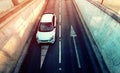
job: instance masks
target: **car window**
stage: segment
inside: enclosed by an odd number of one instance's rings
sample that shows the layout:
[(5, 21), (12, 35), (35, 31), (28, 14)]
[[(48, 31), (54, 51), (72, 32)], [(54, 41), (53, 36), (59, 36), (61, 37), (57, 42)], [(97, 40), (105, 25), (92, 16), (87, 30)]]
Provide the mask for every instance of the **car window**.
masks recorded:
[(48, 32), (53, 30), (53, 26), (52, 23), (40, 23), (40, 31), (43, 32)]

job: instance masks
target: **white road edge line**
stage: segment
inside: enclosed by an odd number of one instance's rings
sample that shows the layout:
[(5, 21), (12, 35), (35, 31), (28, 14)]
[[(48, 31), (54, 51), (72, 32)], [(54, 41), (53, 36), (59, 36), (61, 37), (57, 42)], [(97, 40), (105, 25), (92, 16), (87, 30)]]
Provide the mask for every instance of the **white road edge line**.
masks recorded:
[(75, 49), (77, 60), (78, 64), (78, 68), (81, 68), (80, 61), (77, 48), (76, 44), (75, 37), (73, 37), (73, 41)]

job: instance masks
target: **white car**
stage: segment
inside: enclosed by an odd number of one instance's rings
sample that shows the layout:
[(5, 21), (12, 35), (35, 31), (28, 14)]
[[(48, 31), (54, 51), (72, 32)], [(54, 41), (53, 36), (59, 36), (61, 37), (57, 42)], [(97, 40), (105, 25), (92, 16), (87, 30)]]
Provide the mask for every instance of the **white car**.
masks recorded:
[(44, 13), (41, 18), (40, 23), (39, 21), (38, 31), (37, 29), (36, 37), (38, 44), (41, 43), (52, 43), (52, 45), (55, 41), (56, 27), (56, 18), (55, 14), (51, 13)]

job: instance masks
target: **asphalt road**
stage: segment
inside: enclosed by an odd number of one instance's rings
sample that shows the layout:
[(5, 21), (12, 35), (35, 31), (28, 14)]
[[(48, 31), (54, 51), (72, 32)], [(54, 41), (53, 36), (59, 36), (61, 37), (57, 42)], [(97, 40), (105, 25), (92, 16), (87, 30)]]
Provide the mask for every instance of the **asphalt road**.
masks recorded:
[(45, 59), (42, 65), (42, 67), (40, 67), (41, 63), (41, 46), (44, 46), (42, 45), (38, 45), (35, 38), (35, 34), (28, 49), (28, 51), (24, 60), (20, 70), (19, 73), (102, 73), (100, 67), (94, 54), (92, 50), (92, 48), (87, 37), (85, 32), (83, 28), (83, 25), (79, 17), (72, 1), (73, 0), (49, 0), (49, 1), (44, 12), (52, 12), (56, 14), (57, 18), (57, 22), (56, 41), (53, 45), (49, 45), (49, 47), (47, 53), (45, 57)]

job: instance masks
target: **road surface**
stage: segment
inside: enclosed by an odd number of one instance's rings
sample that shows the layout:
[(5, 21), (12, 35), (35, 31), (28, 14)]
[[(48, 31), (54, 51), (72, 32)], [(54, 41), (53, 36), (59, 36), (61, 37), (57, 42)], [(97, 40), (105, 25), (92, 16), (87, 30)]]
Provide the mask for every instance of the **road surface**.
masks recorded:
[(83, 28), (83, 25), (79, 17), (75, 8), (72, 0), (49, 0), (44, 12), (52, 12), (56, 14), (57, 18), (57, 22), (56, 41), (53, 45), (47, 45), (48, 46), (48, 50), (47, 52), (44, 60), (42, 66), (41, 65), (41, 47), (46, 45), (39, 45), (38, 45), (35, 38), (35, 35), (34, 35), (25, 58), (23, 62), (20, 70), (19, 73), (102, 73), (99, 65), (90, 45), (89, 41)]

